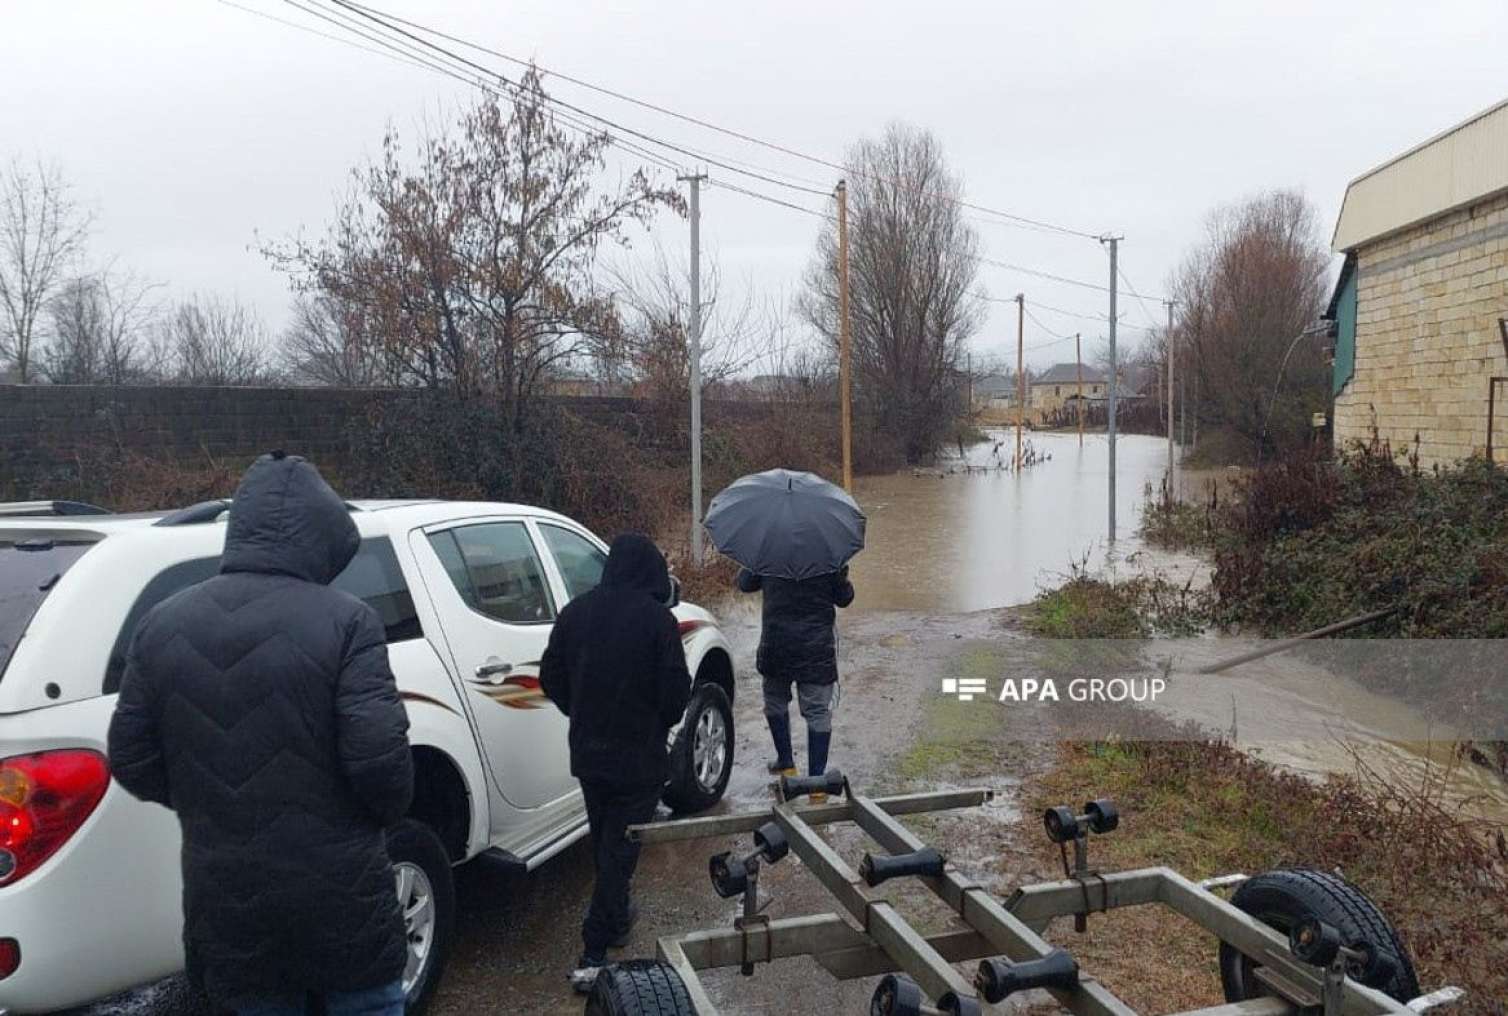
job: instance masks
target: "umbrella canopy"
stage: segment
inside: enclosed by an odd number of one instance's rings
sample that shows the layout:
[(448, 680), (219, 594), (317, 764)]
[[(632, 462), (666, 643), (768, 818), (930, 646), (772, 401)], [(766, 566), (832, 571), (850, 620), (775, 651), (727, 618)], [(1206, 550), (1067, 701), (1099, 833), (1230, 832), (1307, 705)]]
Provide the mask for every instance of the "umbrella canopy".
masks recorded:
[(809, 472), (777, 469), (741, 477), (712, 499), (704, 524), (718, 550), (757, 574), (795, 580), (836, 572), (864, 547), (866, 518), (856, 502), (841, 488)]

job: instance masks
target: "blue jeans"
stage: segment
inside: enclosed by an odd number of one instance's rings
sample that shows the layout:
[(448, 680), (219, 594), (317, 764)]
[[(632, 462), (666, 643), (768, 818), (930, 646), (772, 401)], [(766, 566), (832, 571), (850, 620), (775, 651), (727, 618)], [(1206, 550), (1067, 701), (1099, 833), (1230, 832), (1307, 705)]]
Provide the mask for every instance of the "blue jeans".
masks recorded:
[[(404, 1016), (405, 998), (401, 983), (397, 981), (381, 987), (348, 992), (333, 992), (321, 996), (326, 1016)], [(267, 999), (240, 1007), (236, 1011), (238, 1016), (305, 1016), (306, 1006), (303, 999), (284, 997)]]

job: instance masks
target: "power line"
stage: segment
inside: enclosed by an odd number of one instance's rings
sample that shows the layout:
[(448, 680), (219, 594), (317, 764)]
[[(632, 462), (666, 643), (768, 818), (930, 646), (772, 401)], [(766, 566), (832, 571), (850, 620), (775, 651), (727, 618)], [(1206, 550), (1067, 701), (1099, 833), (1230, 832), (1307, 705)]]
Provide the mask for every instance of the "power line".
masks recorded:
[[(352, 24), (350, 15), (308, 7), (293, 0), (283, 0), (292, 7), (330, 23), (345, 31), (373, 42), (387, 50), (383, 52), (361, 44), (349, 38), (337, 36), (225, 0), (220, 1), (228, 5), (361, 50), (431, 71), (480, 89), (512, 104), (516, 102), (517, 88), (498, 75), (499, 81), (515, 90), (510, 92), (484, 79), (472, 77), (450, 65), (417, 51), (413, 47), (378, 33), (370, 32), (358, 24)], [(679, 173), (681, 168), (649, 150), (590, 126), (567, 114), (554, 110), (557, 117), (568, 126), (587, 137), (607, 136), (611, 143), (673, 173)]]
[(221, 4), (270, 21), (388, 59), (421, 69), (433, 69), (417, 60), (367, 46), (322, 30), (287, 19), (228, 0), (217, 0)]
[(1133, 285), (1123, 269), (1117, 269), (1120, 278), (1125, 284), (1128, 290), (1136, 300), (1146, 318), (1152, 325), (1151, 331), (1155, 331), (1161, 328), (1150, 312), (1145, 302)]
[[(225, 5), (370, 52), (439, 73), (514, 103), (524, 89), (500, 73), (388, 23), (385, 18), (528, 67), (527, 62), (349, 0), (326, 0), (343, 10), (307, 6), (297, 0), (283, 0), (286, 4), (386, 49), (387, 53), (226, 0)], [(662, 168), (678, 173), (684, 168), (612, 133), (617, 130), (676, 153), (752, 179), (826, 198), (829, 192), (793, 183), (733, 164), (734, 160), (715, 157), (649, 135), (540, 92), (537, 99), (550, 107), (563, 122), (588, 136), (606, 136), (609, 142)], [(1104, 286), (982, 256), (973, 256), (978, 263), (1091, 290), (1109, 292)], [(560, 74), (555, 76), (680, 118), (781, 152), (786, 149), (692, 117), (681, 115)], [(830, 220), (826, 214), (718, 179), (709, 183), (778, 206)], [(971, 204), (950, 195), (928, 195), (991, 214), (1079, 236), (1094, 235)], [(843, 172), (846, 167), (790, 150), (792, 154)], [(593, 127), (564, 112), (562, 108), (612, 128), (608, 130)], [(927, 193), (881, 176), (872, 178), (920, 193)], [(356, 15), (380, 27), (370, 30), (355, 20)], [(457, 64), (482, 76), (477, 78), (457, 68)], [(419, 50), (417, 46), (441, 55), (437, 58)], [(307, 0), (317, 6), (322, 0)]]
[(896, 180), (862, 171), (693, 116), (539, 65), (474, 42), (352, 0), (332, 0), (342, 6), (356, 11), (375, 21), (399, 24), (520, 66), (534, 66), (563, 81), (742, 141), (844, 173), (850, 173), (890, 184), (929, 197), (945, 200), (971, 210), (1040, 229), (1098, 241), (1099, 235), (1039, 219), (1023, 216), (967, 201), (952, 195), (930, 192)]
[[(829, 192), (782, 180), (758, 171), (738, 167), (730, 162), (653, 136), (555, 97), (541, 94), (541, 100), (555, 108), (563, 108), (617, 131), (693, 159), (699, 159), (711, 165), (770, 184), (825, 197)], [(363, 7), (348, 0), (328, 0), (333, 3), (418, 44), (442, 54), (452, 61), (487, 75), (493, 75), (517, 91), (520, 87), (492, 69), (461, 56), (429, 40), (421, 38), (387, 21)]]

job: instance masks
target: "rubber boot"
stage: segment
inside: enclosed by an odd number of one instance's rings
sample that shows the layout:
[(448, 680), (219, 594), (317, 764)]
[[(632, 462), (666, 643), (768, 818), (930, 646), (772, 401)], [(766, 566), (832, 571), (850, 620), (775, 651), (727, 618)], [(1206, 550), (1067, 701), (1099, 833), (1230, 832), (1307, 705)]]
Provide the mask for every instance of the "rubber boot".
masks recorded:
[(766, 716), (777, 758), (766, 767), (771, 774), (778, 775), (794, 776), (798, 775), (794, 760), (790, 720), (788, 714)]
[[(807, 743), (809, 776), (819, 776), (825, 774), (831, 739), (831, 731), (823, 732), (812, 731), (809, 726)], [(820, 791), (810, 793), (809, 800), (814, 804), (826, 803), (827, 793)]]

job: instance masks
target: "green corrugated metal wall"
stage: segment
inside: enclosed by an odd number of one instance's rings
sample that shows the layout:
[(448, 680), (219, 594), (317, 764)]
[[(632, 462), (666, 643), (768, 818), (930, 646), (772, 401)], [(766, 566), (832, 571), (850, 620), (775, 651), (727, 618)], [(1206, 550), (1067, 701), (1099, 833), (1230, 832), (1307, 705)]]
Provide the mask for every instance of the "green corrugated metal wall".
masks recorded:
[(1336, 324), (1336, 336), (1333, 365), (1333, 392), (1338, 394), (1354, 375), (1357, 313), (1357, 274), (1352, 261), (1343, 271), (1344, 277), (1335, 298), (1334, 309)]

